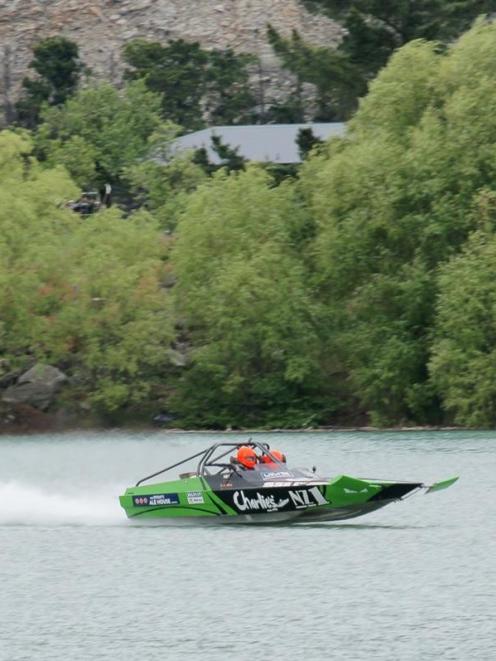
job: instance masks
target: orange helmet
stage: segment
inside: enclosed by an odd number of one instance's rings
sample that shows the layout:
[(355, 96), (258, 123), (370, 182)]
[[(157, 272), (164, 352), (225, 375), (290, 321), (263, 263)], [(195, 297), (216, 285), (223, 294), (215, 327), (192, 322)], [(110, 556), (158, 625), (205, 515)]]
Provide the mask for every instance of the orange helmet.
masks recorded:
[[(276, 459), (283, 463), (286, 463), (286, 458), (284, 454), (280, 451), (276, 449), (272, 450), (270, 450), (271, 455)], [(273, 459), (269, 456), (270, 455), (264, 454), (260, 460), (264, 463), (271, 464), (275, 464), (274, 463)]]
[(243, 446), (238, 449), (236, 457), (237, 461), (244, 467), (249, 469), (253, 469), (257, 463), (257, 456), (253, 448), (247, 446)]

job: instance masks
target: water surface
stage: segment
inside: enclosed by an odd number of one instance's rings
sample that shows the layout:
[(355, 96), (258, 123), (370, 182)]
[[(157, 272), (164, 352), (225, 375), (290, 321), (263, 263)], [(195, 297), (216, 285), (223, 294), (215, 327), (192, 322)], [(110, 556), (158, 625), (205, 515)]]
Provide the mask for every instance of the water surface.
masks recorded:
[[(125, 661), (246, 659), (252, 661), (270, 659), (439, 660), (490, 660), (495, 658), (496, 550), (494, 494), (496, 490), (496, 434), (482, 432), (322, 433), (260, 434), (256, 437), (287, 453), (289, 464), (316, 465), (320, 473), (430, 482), (460, 474), (461, 480), (448, 490), (427, 496), (420, 495), (349, 522), (269, 527), (219, 526), (135, 527), (127, 521), (117, 502), (118, 493), (139, 479), (219, 439), (213, 435), (115, 432), (0, 438), (0, 661)], [(246, 434), (221, 438), (246, 439)]]

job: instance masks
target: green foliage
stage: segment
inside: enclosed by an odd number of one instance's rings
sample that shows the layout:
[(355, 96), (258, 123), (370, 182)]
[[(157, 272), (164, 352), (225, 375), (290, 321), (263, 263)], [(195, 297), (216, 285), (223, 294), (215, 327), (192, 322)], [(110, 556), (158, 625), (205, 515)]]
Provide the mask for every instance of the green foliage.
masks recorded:
[(256, 119), (256, 115), (253, 109), (256, 103), (255, 99), (249, 87), (249, 80), (248, 67), (256, 60), (253, 56), (245, 54), (236, 54), (230, 48), (222, 51), (217, 50), (207, 51), (208, 57), (208, 66), (205, 74), (206, 82), (206, 95), (204, 101), (205, 107), (208, 117), (208, 123), (214, 125), (228, 125), (246, 123), (253, 123)]
[[(494, 85), (495, 24), (481, 21), (446, 50), (418, 39), (399, 49), (372, 84), (343, 138), (336, 138), (312, 151), (295, 179), (277, 183), (262, 166), (208, 175), (189, 158), (171, 159), (169, 145), (178, 127), (162, 124), (159, 98), (146, 90), (144, 81), (131, 85), (121, 96), (107, 87), (82, 91), (62, 106), (44, 111), (45, 122), (36, 138), (38, 151), (47, 157), (42, 167), (33, 157), (28, 133), (0, 133), (0, 364), (21, 367), (37, 359), (60, 365), (72, 377), (71, 388), (107, 414), (159, 401), (175, 387), (169, 406), (190, 426), (302, 426), (366, 415), (375, 424), (458, 422), (469, 425), (496, 425), (494, 376), (496, 288), (496, 89)], [(85, 220), (63, 208), (63, 202), (76, 194), (75, 186), (58, 163), (64, 163), (80, 182), (105, 174), (129, 182), (148, 209), (123, 220), (114, 210)], [(187, 350), (188, 366), (172, 368), (170, 346), (176, 339)], [(151, 148), (157, 160), (145, 160)]]
[(409, 138), (409, 131), (419, 124), (427, 108), (434, 104), (439, 83), (438, 74), (440, 63), (435, 44), (423, 41), (414, 41), (397, 52), (388, 65), (370, 85), (370, 93), (361, 101), (359, 113), (351, 124), (353, 130), (365, 136), (372, 136), (381, 131), (392, 134), (398, 139)]
[(438, 400), (427, 370), (437, 287), (437, 267), (461, 249), (469, 233), (478, 225), (471, 210), (482, 186), (490, 186), (496, 175), (496, 96), (491, 73), (496, 36), (496, 26), (480, 22), (442, 55), (430, 44), (414, 41), (398, 51), (372, 85), (350, 127), (347, 139), (333, 142), (327, 153), (310, 160), (303, 167), (300, 186), (318, 225), (315, 245), (316, 285), (329, 312), (329, 342), (348, 371), (349, 382), (364, 408), (377, 423), (438, 421)]
[(493, 12), (494, 2), (469, 0), (450, 2), (443, 0), (430, 0), (385, 2), (381, 0), (300, 0), (310, 10), (322, 12), (340, 23), (344, 29), (344, 35), (336, 49), (313, 48), (304, 44), (294, 34), (292, 40), (281, 39), (276, 33), (269, 31), (269, 38), (277, 54), (281, 56), (285, 66), (303, 81), (314, 83), (317, 87), (319, 107), (318, 117), (323, 119), (348, 118), (356, 106), (358, 97), (364, 96), (367, 84), (386, 63), (395, 50), (413, 40), (420, 39), (436, 40), (445, 44), (463, 32), (479, 14)]
[[(159, 112), (160, 102), (158, 97), (146, 89), (143, 82), (135, 82), (127, 86), (122, 94), (112, 86), (104, 84), (81, 90), (61, 107), (47, 108), (42, 114), (42, 123), (36, 135), (37, 154), (44, 159), (49, 167), (58, 164), (64, 165), (80, 186), (96, 185), (119, 180), (125, 167), (146, 155), (151, 150), (153, 139), (163, 127)], [(162, 130), (159, 137), (164, 140), (173, 138), (174, 131), (170, 131), (165, 136)]]
[(313, 416), (322, 415), (322, 407), (334, 407), (335, 402), (322, 402), (325, 389), (319, 365), (318, 307), (312, 303), (297, 246), (292, 243), (289, 219), (294, 223), (301, 214), (287, 186), (272, 187), (270, 179), (261, 169), (251, 168), (242, 174), (217, 173), (209, 183), (202, 186), (192, 195), (178, 226), (178, 235), (172, 255), (173, 266), (178, 278), (175, 293), (179, 317), (188, 328), (193, 345), (192, 363), (180, 383), (174, 406), (187, 424), (223, 426), (230, 425), (302, 425)]
[(491, 12), (495, 8), (490, 0), (465, 0), (457, 1), (435, 0), (422, 0), (397, 2), (385, 2), (381, 0), (301, 0), (311, 10), (322, 12), (339, 21), (347, 31), (340, 48), (355, 62), (363, 66), (366, 70), (374, 72), (384, 65), (391, 54), (395, 49), (414, 39), (444, 40), (449, 41), (468, 28), (477, 15)]
[(323, 141), (319, 138), (314, 135), (311, 128), (303, 128), (299, 130), (296, 140), (298, 146), (300, 158), (303, 160), (305, 160), (312, 150), (322, 145)]
[(170, 232), (175, 229), (179, 215), (183, 212), (189, 196), (205, 179), (207, 175), (202, 167), (187, 156), (182, 156), (171, 158), (169, 153), (166, 164), (161, 164), (153, 160), (144, 160), (128, 167), (125, 171), (125, 179), (130, 183), (132, 192), (138, 203), (151, 212), (161, 228)]
[(189, 129), (196, 129), (202, 126), (202, 112), (200, 103), (204, 93), (204, 70), (208, 60), (206, 52), (201, 49), (198, 43), (188, 43), (181, 39), (166, 47), (158, 43), (137, 39), (127, 44), (124, 49), (124, 59), (132, 69), (127, 72), (127, 77), (132, 80), (143, 80), (146, 84), (147, 88), (161, 98), (161, 111), (163, 117)]
[(252, 56), (236, 54), (229, 49), (223, 51), (215, 50), (209, 51), (203, 50), (197, 42), (189, 43), (181, 39), (169, 42), (167, 46), (141, 39), (137, 39), (127, 44), (124, 50), (124, 59), (130, 67), (126, 74), (130, 80), (144, 80), (148, 89), (161, 96), (161, 110), (163, 118), (174, 122), (187, 130), (195, 130), (204, 126), (206, 117), (210, 123), (225, 124), (241, 123), (249, 117), (255, 102), (249, 89), (247, 67), (252, 61)]
[[(453, 414), (456, 422), (463, 425), (494, 427), (496, 423), (496, 238), (492, 233), (477, 232), (472, 237), (463, 253), (443, 267), (440, 278), (440, 289), (434, 333), (434, 340), (430, 367), (433, 381), (443, 398), (445, 408)], [(493, 204), (495, 196), (492, 192)]]
[(295, 100), (287, 107), (295, 109), (295, 121), (300, 122), (305, 120), (304, 113), (304, 105), (302, 101), (302, 89), (303, 83), (309, 83), (314, 85), (316, 89), (316, 108), (313, 120), (318, 121), (330, 121), (347, 118), (356, 107), (356, 98), (365, 91), (364, 84), (357, 72), (344, 56), (335, 49), (311, 46), (304, 43), (297, 31), (293, 31), (290, 39), (283, 38), (273, 27), (268, 25), (268, 39), (275, 52), (280, 58), (284, 67), (296, 76), (296, 88), (293, 93)]
[(220, 160), (220, 164), (210, 162), (207, 149), (203, 148), (196, 149), (193, 155), (193, 162), (200, 166), (206, 174), (210, 175), (217, 171), (221, 168), (225, 168), (228, 172), (242, 170), (246, 168), (246, 161), (239, 153), (239, 147), (233, 148), (228, 145), (223, 143), (219, 135), (211, 135), (211, 143), (212, 149), (216, 154)]
[(268, 108), (263, 117), (263, 123), (290, 124), (305, 122), (305, 108), (302, 97), (302, 87), (297, 78), (297, 83), (295, 87), (287, 98), (274, 104)]
[(57, 106), (63, 104), (76, 90), (84, 67), (79, 59), (79, 52), (77, 44), (63, 37), (58, 36), (45, 39), (33, 48), (34, 57), (29, 66), (39, 75), (36, 79), (24, 78), (23, 83), (24, 94), (17, 106), (17, 112), (20, 123), (30, 128), (36, 126), (39, 121), (40, 112), (43, 105)]
[(42, 169), (30, 155), (31, 145), (25, 136), (5, 132), (0, 135), (0, 284), (0, 316), (2, 323), (0, 338), (0, 357), (13, 366), (22, 368), (34, 359), (61, 366), (70, 376), (74, 396), (90, 403), (104, 413), (123, 408), (145, 406), (152, 390), (160, 385), (168, 365), (168, 348), (173, 335), (173, 323), (166, 293), (161, 284), (167, 245), (158, 233), (156, 223), (144, 212), (125, 221), (113, 210), (85, 220), (63, 207), (63, 200), (77, 195), (77, 189), (62, 169)]

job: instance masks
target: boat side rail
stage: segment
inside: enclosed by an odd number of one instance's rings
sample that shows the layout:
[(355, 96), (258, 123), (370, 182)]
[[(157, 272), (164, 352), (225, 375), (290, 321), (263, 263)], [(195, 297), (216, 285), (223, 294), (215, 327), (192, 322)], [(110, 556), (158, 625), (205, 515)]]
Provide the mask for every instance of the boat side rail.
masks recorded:
[[(248, 442), (242, 443), (238, 443), (220, 442), (210, 447), (204, 457), (199, 462), (197, 470), (198, 475), (204, 475), (206, 466), (218, 465), (215, 463), (232, 452), (237, 447), (244, 445), (248, 446), (253, 445), (250, 438)], [(229, 449), (212, 459), (215, 452), (219, 447), (226, 447)], [(226, 463), (226, 467), (230, 464)]]
[[(198, 464), (197, 472), (199, 476), (206, 476), (206, 469), (210, 466), (218, 466), (217, 462), (230, 453), (234, 449), (242, 446), (246, 446), (258, 449), (264, 454), (268, 455), (274, 463), (281, 465), (285, 464), (278, 458), (272, 455), (269, 444), (254, 441), (250, 438), (248, 441), (239, 443), (227, 442), (220, 442), (210, 447), (207, 451), (204, 457), (201, 458)], [(226, 447), (229, 449), (214, 457), (215, 451), (222, 447)], [(224, 466), (229, 467), (228, 462)]]
[(180, 461), (161, 470), (142, 478), (136, 483), (136, 487), (144, 482), (168, 471), (191, 460), (196, 458), (206, 453), (208, 449), (195, 454)]
[[(271, 454), (269, 444), (254, 441), (250, 438), (247, 442), (219, 442), (197, 453), (158, 471), (140, 479), (135, 486), (139, 486), (143, 483), (191, 460), (201, 456), (195, 473), (199, 476), (203, 476), (208, 475), (206, 470), (209, 465), (216, 465), (219, 460), (223, 458), (237, 448), (243, 446), (254, 447), (270, 457), (275, 464), (284, 465), (279, 459)], [(224, 447), (228, 449), (218, 455), (214, 456), (217, 450)], [(226, 466), (230, 465), (226, 462)]]

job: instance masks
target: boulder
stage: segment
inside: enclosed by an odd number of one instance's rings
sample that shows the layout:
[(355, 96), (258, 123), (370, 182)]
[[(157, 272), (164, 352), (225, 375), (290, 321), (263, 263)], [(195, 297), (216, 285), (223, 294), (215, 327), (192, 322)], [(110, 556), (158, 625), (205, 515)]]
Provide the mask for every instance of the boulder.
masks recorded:
[(57, 368), (39, 363), (35, 365), (17, 379), (17, 383), (8, 387), (4, 392), (2, 396), (2, 401), (8, 404), (27, 404), (41, 410), (46, 410), (53, 401), (55, 395), (64, 382), (68, 380), (66, 375)]

